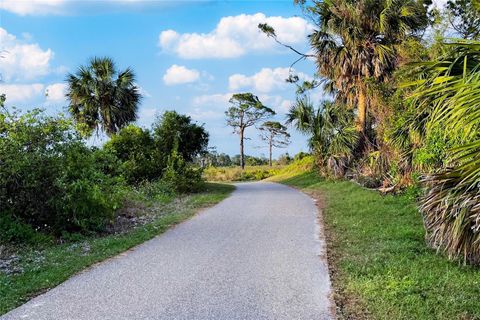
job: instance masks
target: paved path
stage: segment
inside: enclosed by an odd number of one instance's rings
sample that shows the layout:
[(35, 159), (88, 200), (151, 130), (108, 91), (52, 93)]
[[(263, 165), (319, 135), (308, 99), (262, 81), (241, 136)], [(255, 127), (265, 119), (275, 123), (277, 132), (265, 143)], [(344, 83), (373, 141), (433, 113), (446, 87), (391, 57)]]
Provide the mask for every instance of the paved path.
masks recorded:
[(330, 287), (326, 263), (319, 257), (323, 250), (323, 241), (318, 240), (318, 227), (316, 223), (316, 207), (311, 199), (296, 190), (274, 183), (259, 182), (239, 184), (231, 197), (137, 248), (99, 265), (74, 277), (57, 287), (5, 315), (1, 319), (69, 320), (78, 319), (92, 320), (107, 319), (117, 320), (164, 319), (220, 319), (224, 320), (243, 319), (295, 319), (331, 319), (328, 295)]

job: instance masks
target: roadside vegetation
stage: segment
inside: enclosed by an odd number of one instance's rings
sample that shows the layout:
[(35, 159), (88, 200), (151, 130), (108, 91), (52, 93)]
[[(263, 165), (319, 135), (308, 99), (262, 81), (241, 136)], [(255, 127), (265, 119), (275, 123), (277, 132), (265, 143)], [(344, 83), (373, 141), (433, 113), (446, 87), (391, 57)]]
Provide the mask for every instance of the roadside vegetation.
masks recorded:
[(322, 210), (321, 216), (324, 222), (327, 245), (327, 254), (337, 311), (338, 319), (476, 319), (480, 317), (480, 305), (478, 301), (480, 277), (480, 271), (476, 267), (449, 261), (425, 245), (425, 233), (422, 219), (415, 201), (415, 194), (408, 191), (400, 195), (383, 195), (375, 190), (369, 190), (352, 181), (339, 181), (322, 177), (314, 166), (313, 157), (307, 157), (301, 162), (296, 162), (284, 168), (284, 173), (269, 179), (295, 187), (318, 199), (317, 203)]
[[(293, 63), (312, 58), (316, 63), (316, 79), (302, 82), (293, 72), (287, 80), (297, 86), (297, 99), (288, 113), (286, 122), (306, 136), (320, 174), (329, 179), (351, 179), (368, 188), (375, 188), (384, 193), (401, 193), (407, 190), (415, 190), (425, 229), (427, 245), (453, 260), (475, 265), (480, 263), (480, 232), (478, 202), (480, 177), (479, 142), (478, 130), (480, 123), (478, 108), (480, 101), (480, 46), (478, 28), (480, 21), (480, 6), (478, 1), (450, 0), (441, 8), (432, 6), (430, 1), (341, 0), (315, 1), (295, 1), (315, 26), (315, 30), (309, 35), (310, 51), (305, 54), (287, 45), (299, 58)], [(312, 101), (311, 91), (320, 87), (331, 96), (322, 101)], [(274, 28), (266, 24), (259, 24), (259, 29), (281, 45)]]
[[(67, 76), (69, 108), (69, 114), (52, 116), (39, 109), (28, 111), (4, 107), (6, 96), (0, 94), (0, 297), (0, 314), (5, 312), (34, 296), (58, 284), (85, 267), (126, 250), (162, 232), (168, 227), (189, 217), (199, 209), (218, 202), (224, 198), (233, 190), (233, 186), (205, 183), (202, 177), (202, 168), (193, 162), (208, 146), (209, 135), (202, 125), (195, 124), (188, 116), (170, 110), (158, 115), (150, 130), (132, 124), (136, 119), (140, 97), (133, 70), (118, 71), (110, 58), (95, 58), (75, 73)], [(102, 146), (91, 146), (86, 140), (94, 135), (109, 138)]]
[(165, 194), (160, 191), (164, 187), (153, 184), (141, 187), (129, 196), (130, 201), (136, 201), (135, 205), (122, 209), (116, 223), (103, 233), (91, 235), (71, 234), (58, 241), (46, 238), (39, 238), (37, 243), (11, 247), (3, 247), (0, 277), (0, 314), (5, 313), (35, 296), (63, 282), (76, 273), (95, 263), (117, 255), (162, 233), (172, 226), (187, 219), (203, 208), (216, 204), (225, 198), (233, 191), (234, 187), (230, 185), (214, 184), (205, 184), (200, 192), (186, 195)]

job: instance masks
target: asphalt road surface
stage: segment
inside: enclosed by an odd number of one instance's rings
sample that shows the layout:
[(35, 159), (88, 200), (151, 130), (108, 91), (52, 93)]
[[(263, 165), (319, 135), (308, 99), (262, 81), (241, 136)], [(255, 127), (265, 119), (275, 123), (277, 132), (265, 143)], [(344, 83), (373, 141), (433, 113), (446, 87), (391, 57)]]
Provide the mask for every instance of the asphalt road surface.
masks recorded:
[(283, 319), (331, 319), (330, 284), (326, 262), (322, 258), (325, 248), (316, 220), (317, 210), (313, 201), (305, 195), (291, 188), (273, 183), (257, 182), (237, 184), (237, 189), (228, 199), (136, 248), (89, 269), (5, 315), (1, 319), (69, 320), (128, 319), (226, 319), (278, 320)]

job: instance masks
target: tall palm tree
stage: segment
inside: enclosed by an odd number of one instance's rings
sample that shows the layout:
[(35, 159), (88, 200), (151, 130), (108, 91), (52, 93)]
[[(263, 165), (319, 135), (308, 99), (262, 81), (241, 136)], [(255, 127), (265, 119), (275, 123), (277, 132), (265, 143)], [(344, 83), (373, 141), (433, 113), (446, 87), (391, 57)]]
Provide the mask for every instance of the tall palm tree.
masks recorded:
[(357, 130), (364, 135), (368, 124), (367, 116), (370, 103), (369, 94), (369, 82), (387, 82), (399, 63), (397, 49), (402, 42), (424, 30), (428, 23), (426, 8), (421, 0), (316, 0), (310, 10), (316, 20), (318, 27), (310, 36), (311, 45), (315, 52), (317, 67), (319, 75), (327, 79), (337, 92), (337, 100), (352, 107), (357, 106)]
[(106, 57), (102, 58), (94, 57), (87, 66), (80, 66), (78, 70), (75, 74), (69, 74), (66, 80), (68, 84), (67, 97), (69, 100), (69, 110), (76, 122), (81, 132), (86, 136), (91, 136), (95, 130), (100, 129), (110, 136), (137, 119), (138, 105), (141, 99), (141, 95), (138, 88), (135, 84), (135, 75), (130, 68), (118, 72), (112, 59)]

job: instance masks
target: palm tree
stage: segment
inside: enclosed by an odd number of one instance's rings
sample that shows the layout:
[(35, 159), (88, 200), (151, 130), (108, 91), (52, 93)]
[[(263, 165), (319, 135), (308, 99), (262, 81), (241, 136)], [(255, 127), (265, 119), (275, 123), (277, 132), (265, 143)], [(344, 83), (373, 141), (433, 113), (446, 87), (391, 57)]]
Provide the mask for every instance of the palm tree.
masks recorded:
[(352, 107), (357, 106), (357, 129), (364, 137), (368, 124), (368, 109), (372, 102), (369, 96), (369, 82), (387, 82), (399, 63), (397, 51), (398, 46), (404, 41), (415, 36), (427, 26), (428, 22), (426, 8), (421, 1), (413, 0), (316, 0), (310, 10), (314, 15), (318, 28), (310, 36), (310, 43), (315, 52), (317, 67), (320, 76), (326, 78), (329, 85), (335, 89), (338, 101)]
[(68, 84), (67, 97), (70, 103), (69, 110), (78, 126), (80, 132), (86, 136), (91, 136), (94, 131), (100, 129), (110, 136), (137, 119), (138, 104), (141, 98), (138, 87), (135, 84), (135, 76), (132, 70), (128, 68), (122, 71), (117, 71), (114, 63), (111, 59), (106, 57), (102, 58), (94, 57), (87, 66), (80, 66), (78, 70), (75, 74), (69, 74), (66, 80)]
[(287, 115), (287, 124), (292, 124), (298, 131), (310, 136), (309, 141), (310, 148), (316, 155), (319, 161), (319, 166), (335, 176), (342, 176), (345, 172), (346, 167), (351, 158), (358, 141), (358, 135), (354, 125), (354, 116), (353, 111), (331, 102), (326, 101), (318, 108), (314, 108), (307, 95), (298, 98), (294, 106), (292, 106)]

